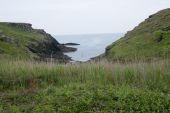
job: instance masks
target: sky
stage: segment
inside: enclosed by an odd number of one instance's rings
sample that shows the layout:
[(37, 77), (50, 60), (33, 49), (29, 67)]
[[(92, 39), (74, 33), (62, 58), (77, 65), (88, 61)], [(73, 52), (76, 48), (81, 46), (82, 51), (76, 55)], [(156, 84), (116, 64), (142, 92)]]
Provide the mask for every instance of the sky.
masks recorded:
[(7, 22), (20, 22), (31, 23), (35, 29), (36, 28), (43, 29), (50, 33), (54, 35), (79, 34), (108, 33), (124, 33), (132, 29), (147, 18), (150, 15), (158, 11), (166, 8), (170, 8), (170, 0), (0, 0), (0, 21)]

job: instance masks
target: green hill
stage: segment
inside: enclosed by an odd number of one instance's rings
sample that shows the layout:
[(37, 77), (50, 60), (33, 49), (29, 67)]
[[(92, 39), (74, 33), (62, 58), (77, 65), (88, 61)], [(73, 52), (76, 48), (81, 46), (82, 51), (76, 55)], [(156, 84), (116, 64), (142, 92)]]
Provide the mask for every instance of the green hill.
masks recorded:
[[(97, 62), (75, 63), (76, 64), (71, 63), (63, 64), (65, 63), (40, 62), (36, 60), (29, 60), (25, 61), (19, 59), (15, 60), (11, 59), (0, 59), (0, 113), (170, 113), (170, 59), (162, 59), (155, 61), (147, 62), (143, 61), (135, 62), (112, 62), (104, 60)], [(169, 56), (170, 52), (170, 32), (169, 34), (170, 9), (168, 9), (151, 16), (132, 31), (126, 34), (127, 35), (107, 48), (107, 57), (113, 59), (126, 59), (130, 60), (136, 58), (140, 59), (144, 58), (163, 57)], [(1, 57), (12, 57), (16, 58), (20, 57), (29, 58), (51, 58), (51, 53), (54, 58), (58, 59), (62, 57), (67, 58), (67, 56), (63, 56), (63, 52), (73, 50), (73, 48), (67, 48), (63, 45), (58, 43), (53, 37), (42, 30), (33, 29), (30, 24), (16, 23), (0, 23), (0, 53)]]
[(8, 58), (6, 57), (15, 58), (19, 58), (28, 59), (32, 58), (37, 59), (47, 59), (52, 57), (53, 58), (59, 60), (63, 59), (67, 60), (70, 59), (69, 57), (64, 55), (63, 52), (68, 51), (74, 51), (74, 48), (67, 48), (63, 45), (56, 41), (52, 36), (41, 29), (33, 29), (31, 24), (23, 23), (13, 23), (1, 22), (0, 25), (0, 57), (3, 58)]
[(165, 9), (153, 15), (149, 16), (149, 18), (145, 20), (145, 21), (141, 23), (131, 31), (129, 32), (123, 37), (122, 38), (106, 48), (106, 56), (108, 59), (117, 60), (132, 60), (136, 59), (137, 60), (141, 60), (145, 59), (146, 60), (156, 58), (170, 57), (170, 9)]

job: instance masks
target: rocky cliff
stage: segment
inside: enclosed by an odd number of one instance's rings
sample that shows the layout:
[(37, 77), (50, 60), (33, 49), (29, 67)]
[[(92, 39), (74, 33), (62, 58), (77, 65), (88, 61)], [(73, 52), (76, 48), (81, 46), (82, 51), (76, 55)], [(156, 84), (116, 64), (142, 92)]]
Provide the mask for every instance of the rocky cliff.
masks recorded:
[(36, 29), (32, 28), (32, 25), (27, 23), (17, 23), (1, 22), (0, 25), (0, 54), (1, 58), (7, 57), (29, 59), (34, 59), (47, 60), (53, 58), (51, 59), (62, 61), (67, 61), (71, 59), (67, 56), (62, 53), (64, 52), (76, 51), (76, 49), (74, 48), (67, 47), (61, 44), (56, 40), (49, 34), (47, 33), (42, 29)]

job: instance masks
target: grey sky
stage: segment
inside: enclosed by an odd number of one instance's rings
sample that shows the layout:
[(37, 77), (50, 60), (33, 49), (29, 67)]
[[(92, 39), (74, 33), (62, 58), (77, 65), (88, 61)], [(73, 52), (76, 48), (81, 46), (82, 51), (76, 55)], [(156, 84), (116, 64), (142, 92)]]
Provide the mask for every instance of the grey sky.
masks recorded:
[(170, 0), (0, 0), (0, 21), (23, 22), (32, 23), (34, 28), (43, 28), (48, 32), (52, 34), (76, 34), (97, 33), (108, 33), (125, 32), (132, 29), (134, 27), (150, 15), (162, 9), (170, 7)]

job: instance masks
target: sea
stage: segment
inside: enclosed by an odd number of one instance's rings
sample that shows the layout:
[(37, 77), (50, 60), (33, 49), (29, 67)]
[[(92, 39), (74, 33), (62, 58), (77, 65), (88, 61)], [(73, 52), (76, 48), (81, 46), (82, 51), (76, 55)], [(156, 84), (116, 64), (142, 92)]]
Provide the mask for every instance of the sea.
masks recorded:
[(69, 44), (69, 47), (72, 47), (77, 48), (77, 51), (73, 52), (65, 53), (63, 54), (67, 55), (72, 58), (73, 61), (79, 61), (84, 62), (90, 60), (90, 59), (100, 55), (104, 53), (107, 46), (111, 44), (122, 37), (123, 37), (124, 34), (122, 33), (111, 33), (107, 34), (92, 34), (76, 35), (56, 35), (54, 36), (57, 41), (62, 44), (63, 43), (76, 43), (81, 45), (71, 46)]

